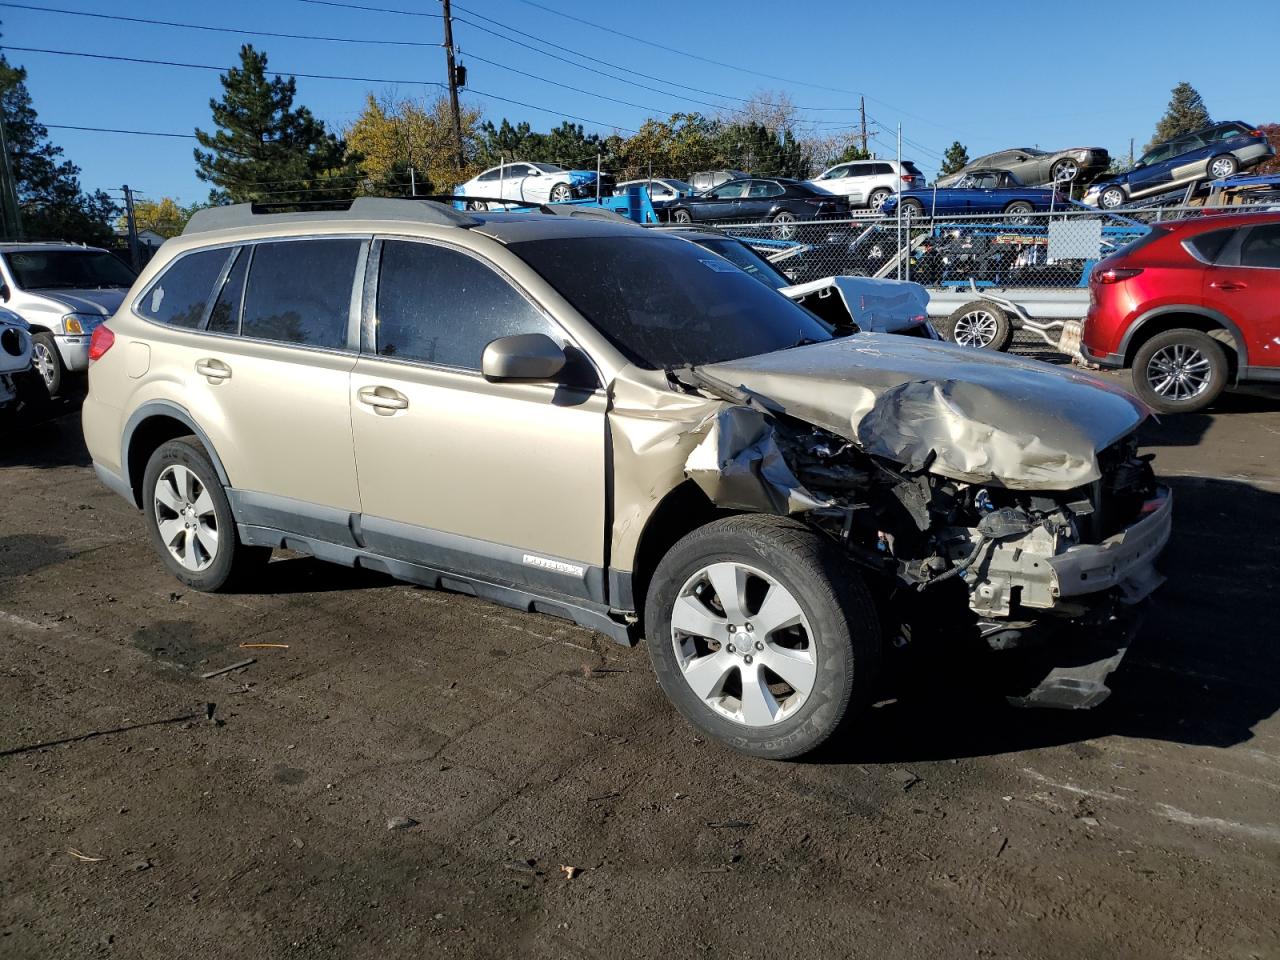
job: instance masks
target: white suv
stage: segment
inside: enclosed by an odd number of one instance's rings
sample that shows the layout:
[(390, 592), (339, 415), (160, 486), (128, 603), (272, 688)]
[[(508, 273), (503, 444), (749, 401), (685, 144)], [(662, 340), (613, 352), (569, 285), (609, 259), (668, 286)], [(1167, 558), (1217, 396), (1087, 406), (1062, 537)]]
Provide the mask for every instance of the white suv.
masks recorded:
[(68, 243), (12, 243), (0, 245), (0, 302), (28, 322), (32, 340), (32, 360), (51, 396), (58, 396), (67, 372), (82, 372), (88, 369), (88, 348), (93, 329), (117, 310), (135, 279), (133, 271), (107, 250)]
[(887, 197), (897, 192), (920, 188), (926, 185), (926, 178), (911, 161), (881, 160), (862, 160), (839, 164), (828, 169), (808, 183), (811, 187), (829, 193), (846, 197), (852, 206), (864, 206), (877, 211)]

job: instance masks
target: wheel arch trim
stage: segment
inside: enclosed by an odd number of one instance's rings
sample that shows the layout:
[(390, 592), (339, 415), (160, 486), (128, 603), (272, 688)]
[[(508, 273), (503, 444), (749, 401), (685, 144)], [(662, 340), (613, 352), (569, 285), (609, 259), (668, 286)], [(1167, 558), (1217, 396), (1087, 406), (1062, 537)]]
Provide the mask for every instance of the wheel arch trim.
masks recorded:
[(129, 454), (138, 428), (145, 422), (154, 418), (165, 418), (177, 421), (188, 427), (201, 443), (216, 471), (220, 482), (226, 487), (232, 486), (229, 477), (209, 437), (184, 407), (171, 400), (151, 400), (136, 409), (127, 420), (122, 433), (121, 450), (121, 463), (125, 481), (134, 495), (135, 505), (140, 505), (139, 487), (142, 479), (134, 476), (130, 464)]
[(1158, 318), (1177, 314), (1195, 316), (1214, 322), (1231, 334), (1238, 359), (1238, 368), (1248, 367), (1248, 350), (1244, 335), (1236, 323), (1220, 312), (1211, 308), (1197, 305), (1166, 305), (1149, 310), (1140, 315), (1127, 329), (1116, 353), (1125, 358), (1125, 364), (1129, 365), (1132, 361), (1130, 350), (1136, 336), (1150, 321)]

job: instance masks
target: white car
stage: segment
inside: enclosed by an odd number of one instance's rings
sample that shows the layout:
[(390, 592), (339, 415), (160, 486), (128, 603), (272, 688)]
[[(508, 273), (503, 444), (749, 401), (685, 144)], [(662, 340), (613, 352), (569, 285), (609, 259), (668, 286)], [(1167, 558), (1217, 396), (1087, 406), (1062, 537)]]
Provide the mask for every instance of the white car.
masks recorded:
[(646, 188), (651, 202), (671, 201), (692, 195), (695, 191), (691, 185), (683, 181), (671, 178), (655, 178), (626, 181), (615, 186), (614, 194), (618, 196), (624, 196), (629, 188), (635, 187)]
[(906, 190), (920, 188), (926, 186), (926, 178), (911, 161), (881, 160), (861, 160), (839, 164), (830, 168), (806, 183), (817, 190), (846, 197), (852, 206), (864, 206), (877, 211), (890, 195)]
[[(491, 201), (502, 200), (517, 203), (557, 203), (579, 198), (595, 198), (597, 174), (593, 171), (569, 170), (555, 164), (535, 162), (511, 162), (491, 168), (456, 188), (455, 197), (475, 197), (476, 201), (462, 201), (468, 209), (487, 209)], [(612, 193), (611, 188), (602, 192), (606, 196)]]
[(0, 412), (9, 411), (22, 397), (32, 375), (32, 341), (27, 324), (21, 317), (9, 310), (0, 307)]
[(89, 343), (93, 329), (116, 311), (136, 277), (132, 270), (107, 250), (68, 243), (11, 243), (0, 245), (0, 302), (27, 321), (31, 335), (34, 367), (40, 372), (50, 396), (59, 396), (66, 373), (87, 371)]

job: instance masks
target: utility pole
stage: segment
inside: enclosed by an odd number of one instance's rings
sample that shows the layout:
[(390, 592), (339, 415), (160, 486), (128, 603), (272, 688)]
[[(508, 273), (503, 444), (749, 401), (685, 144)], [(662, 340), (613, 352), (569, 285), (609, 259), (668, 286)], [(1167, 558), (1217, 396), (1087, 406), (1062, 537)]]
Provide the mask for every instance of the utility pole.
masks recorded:
[(133, 192), (127, 184), (121, 187), (125, 199), (129, 246), (131, 262), (135, 272), (139, 272), (142, 266), (141, 262), (137, 230), (135, 214)]
[(1130, 137), (1129, 149), (1128, 166), (1132, 168), (1134, 161), (1134, 138)]
[(451, 109), (455, 143), (455, 163), (459, 173), (464, 165), (463, 147), (457, 86), (457, 73), (453, 40), (451, 6), (450, 0), (442, 0), (443, 7), (444, 41), (446, 56)]
[(4, 206), (0, 218), (0, 231), (6, 239), (17, 240), (22, 239), (21, 216), (17, 196), (17, 191), (12, 168), (12, 162), (8, 146), (5, 128), (5, 116), (2, 102), (0, 102), (0, 155), (0, 178), (4, 179), (0, 187), (0, 203)]
[(411, 165), (409, 169), (411, 193), (411, 197), (416, 197), (416, 178), (414, 169)]
[(868, 150), (868, 137), (865, 107), (865, 98), (860, 96), (860, 120), (861, 134), (860, 132), (862, 154), (866, 155)]

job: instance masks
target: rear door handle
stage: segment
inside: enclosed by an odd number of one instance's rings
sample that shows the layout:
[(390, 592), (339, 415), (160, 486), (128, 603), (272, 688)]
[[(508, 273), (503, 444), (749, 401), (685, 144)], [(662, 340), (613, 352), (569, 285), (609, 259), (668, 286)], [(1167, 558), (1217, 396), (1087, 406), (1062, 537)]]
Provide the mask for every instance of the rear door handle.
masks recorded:
[(374, 408), (378, 414), (389, 415), (397, 411), (407, 409), (409, 402), (407, 397), (392, 388), (383, 385), (362, 387), (357, 392), (357, 396), (360, 402)]
[(1209, 285), (1215, 289), (1227, 292), (1242, 290), (1248, 288), (1246, 283), (1235, 281), (1213, 281)]
[(212, 358), (201, 358), (195, 362), (195, 371), (200, 375), (206, 377), (210, 383), (216, 383), (232, 378), (232, 369), (222, 361)]

